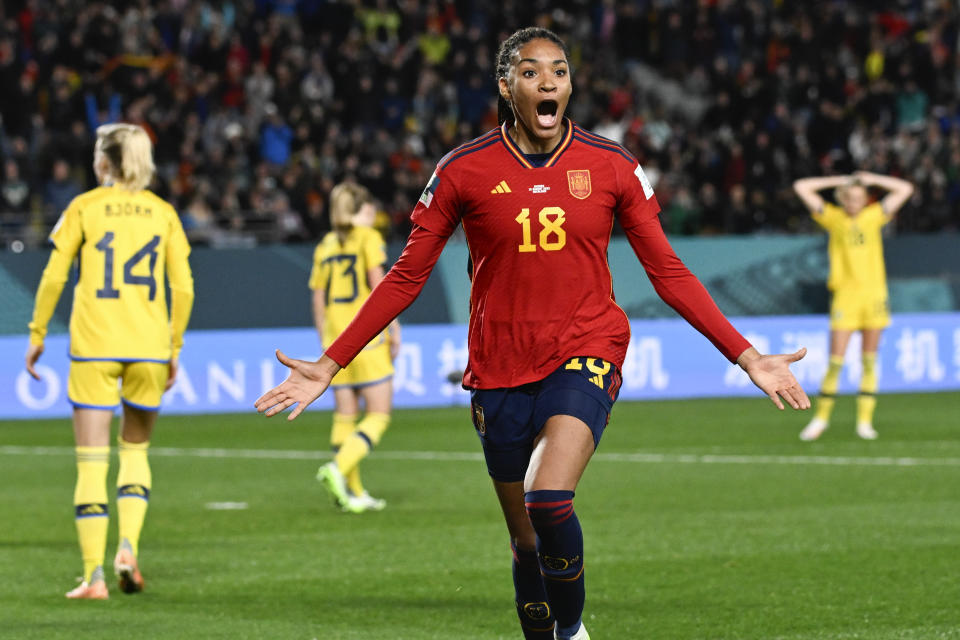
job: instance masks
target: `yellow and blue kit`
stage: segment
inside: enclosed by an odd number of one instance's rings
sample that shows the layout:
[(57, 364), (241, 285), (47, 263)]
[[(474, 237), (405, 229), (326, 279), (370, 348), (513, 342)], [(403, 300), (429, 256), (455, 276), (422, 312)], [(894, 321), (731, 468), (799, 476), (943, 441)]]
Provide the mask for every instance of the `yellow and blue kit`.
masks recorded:
[[(118, 363), (156, 363), (146, 377), (157, 380), (165, 375), (167, 363), (179, 355), (193, 303), (193, 279), (188, 260), (190, 248), (175, 208), (148, 190), (132, 192), (116, 186), (101, 186), (76, 197), (63, 213), (49, 237), (54, 247), (38, 288), (33, 318), (30, 324), (30, 343), (42, 345), (50, 319), (76, 257), (79, 266), (70, 320), (70, 357), (74, 364), (100, 363), (109, 368)], [(108, 383), (84, 384), (72, 366), (70, 398), (75, 405), (98, 407), (113, 404), (115, 393)], [(160, 404), (155, 382), (136, 399), (124, 392), (123, 397), (135, 405), (153, 409)], [(169, 312), (166, 297), (167, 280), (172, 293)], [(111, 378), (128, 377), (122, 373), (102, 376), (105, 380)], [(75, 393), (91, 396), (87, 398), (75, 398)], [(88, 376), (87, 383), (98, 376)]]
[[(342, 242), (336, 232), (330, 232), (321, 241), (315, 249), (309, 284), (311, 290), (324, 290), (325, 312), (322, 340), (324, 347), (329, 346), (346, 328), (369, 296), (371, 291), (367, 276), (369, 269), (386, 263), (385, 243), (379, 232), (368, 227), (353, 227)], [(339, 371), (333, 380), (331, 386), (359, 386), (373, 383), (390, 378), (393, 374), (393, 368), (385, 333), (380, 332), (360, 353), (349, 366)]]
[(826, 202), (821, 212), (813, 212), (813, 219), (829, 233), (828, 252), (830, 267), (827, 285), (832, 294), (831, 311), (831, 328), (851, 330), (884, 328), (890, 323), (885, 267), (882, 240), (882, 228), (891, 218), (878, 203), (870, 204), (854, 216), (849, 215), (840, 207)]

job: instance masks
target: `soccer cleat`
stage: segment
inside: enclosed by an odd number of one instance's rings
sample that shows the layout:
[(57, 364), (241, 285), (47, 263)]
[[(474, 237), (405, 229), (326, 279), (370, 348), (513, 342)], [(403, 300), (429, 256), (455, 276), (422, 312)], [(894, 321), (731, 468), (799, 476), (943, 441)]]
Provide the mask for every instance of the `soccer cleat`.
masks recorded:
[(382, 511), (386, 506), (385, 500), (372, 497), (368, 492), (364, 491), (362, 494), (358, 495), (349, 494), (348, 498), (348, 505), (352, 508), (348, 510), (352, 513), (359, 513), (367, 511)]
[(334, 461), (321, 466), (318, 470), (316, 477), (325, 487), (334, 499), (335, 504), (345, 511), (357, 512), (349, 506), (349, 495), (345, 479)]
[(123, 593), (131, 594), (139, 592), (143, 590), (145, 582), (138, 568), (137, 561), (131, 550), (122, 547), (117, 553), (114, 560), (114, 570), (118, 580), (119, 587)]
[(868, 440), (873, 440), (877, 439), (878, 435), (877, 431), (873, 428), (872, 424), (865, 422), (857, 423), (856, 432), (861, 439)]
[[(569, 640), (590, 640), (590, 637), (584, 625), (581, 623), (580, 627), (574, 635), (569, 637)], [(555, 629), (555, 640), (560, 638)]]
[(799, 438), (804, 441), (813, 441), (819, 438), (829, 425), (826, 421), (819, 418), (813, 418), (801, 432)]
[(65, 594), (66, 598), (71, 599), (105, 600), (109, 598), (108, 588), (103, 580), (98, 580), (89, 585), (85, 580), (78, 586)]

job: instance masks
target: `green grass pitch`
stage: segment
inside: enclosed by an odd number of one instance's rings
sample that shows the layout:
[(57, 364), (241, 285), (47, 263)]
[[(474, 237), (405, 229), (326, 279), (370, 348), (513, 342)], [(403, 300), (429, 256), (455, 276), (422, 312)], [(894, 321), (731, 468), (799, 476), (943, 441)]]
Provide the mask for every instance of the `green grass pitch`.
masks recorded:
[[(153, 441), (154, 489), (140, 552), (147, 591), (127, 597), (111, 582), (108, 602), (76, 602), (63, 599), (81, 569), (70, 508), (75, 474), (69, 420), (0, 422), (0, 638), (95, 638), (488, 639), (521, 637), (513, 609), (508, 540), (466, 408), (398, 411), (379, 449), (362, 466), (370, 492), (389, 501), (385, 512), (353, 516), (336, 513), (313, 474), (328, 454), (329, 413), (309, 412), (294, 422), (254, 415), (162, 416)], [(619, 403), (574, 501), (584, 530), (588, 600), (584, 618), (594, 640), (627, 639), (960, 639), (960, 393), (881, 395), (876, 419), (880, 440), (864, 443), (853, 434), (853, 398), (840, 398), (831, 429), (816, 443), (800, 443), (797, 434), (811, 414), (776, 410), (765, 398)], [(209, 503), (247, 503), (244, 510), (213, 510)], [(112, 521), (106, 571), (115, 549), (116, 524)]]

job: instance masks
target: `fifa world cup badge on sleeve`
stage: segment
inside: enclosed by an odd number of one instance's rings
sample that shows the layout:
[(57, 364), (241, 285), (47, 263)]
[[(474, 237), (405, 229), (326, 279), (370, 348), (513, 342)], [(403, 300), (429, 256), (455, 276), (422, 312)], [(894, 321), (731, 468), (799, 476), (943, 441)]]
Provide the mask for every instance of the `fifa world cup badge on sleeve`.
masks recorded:
[(569, 170), (567, 173), (569, 190), (571, 195), (579, 199), (586, 199), (591, 193), (591, 179), (589, 170)]
[(435, 171), (432, 175), (420, 197), (419, 200), (425, 207), (429, 208), (432, 202), (434, 194), (439, 182), (439, 178)]
[(638, 163), (634, 172), (641, 184), (644, 192), (645, 197), (648, 201), (653, 196), (654, 192), (651, 184), (641, 166)]

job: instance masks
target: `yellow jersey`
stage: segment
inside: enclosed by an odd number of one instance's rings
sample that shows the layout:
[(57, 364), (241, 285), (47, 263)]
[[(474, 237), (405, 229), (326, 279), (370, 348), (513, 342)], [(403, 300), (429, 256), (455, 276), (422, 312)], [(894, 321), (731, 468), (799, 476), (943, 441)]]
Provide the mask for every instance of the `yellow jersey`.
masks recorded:
[[(79, 259), (79, 274), (75, 288), (70, 320), (70, 357), (75, 360), (148, 361), (166, 362), (178, 356), (193, 301), (193, 279), (188, 260), (190, 248), (178, 216), (173, 207), (150, 191), (132, 192), (116, 186), (101, 186), (76, 197), (63, 213), (49, 236), (54, 248), (38, 289), (33, 321), (30, 326), (32, 342), (42, 344), (47, 325), (75, 257)], [(168, 315), (166, 290), (168, 278), (173, 307)]]
[[(323, 290), (325, 294), (325, 313), (322, 340), (325, 347), (330, 345), (343, 331), (353, 319), (371, 292), (367, 276), (368, 270), (386, 262), (385, 242), (377, 230), (365, 227), (353, 227), (342, 243), (335, 232), (331, 231), (324, 237), (315, 249), (309, 285), (312, 290)], [(369, 343), (376, 344), (383, 340), (382, 334)]]
[(856, 216), (849, 215), (842, 207), (825, 202), (822, 211), (812, 213), (813, 219), (829, 233), (828, 254), (830, 267), (827, 285), (831, 291), (851, 287), (867, 291), (887, 291), (881, 229), (891, 219), (877, 202), (864, 207)]

